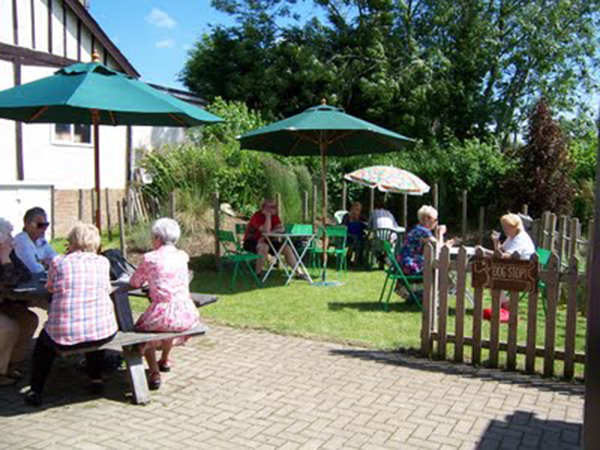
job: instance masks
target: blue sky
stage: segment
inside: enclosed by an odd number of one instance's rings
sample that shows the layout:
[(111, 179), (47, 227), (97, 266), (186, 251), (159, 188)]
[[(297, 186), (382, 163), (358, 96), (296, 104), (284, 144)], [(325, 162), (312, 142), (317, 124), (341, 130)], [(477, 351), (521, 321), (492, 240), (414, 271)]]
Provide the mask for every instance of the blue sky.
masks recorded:
[[(91, 13), (112, 40), (140, 73), (145, 81), (160, 84), (165, 86), (183, 88), (177, 78), (185, 62), (188, 51), (201, 35), (210, 32), (210, 25), (234, 25), (231, 17), (217, 11), (210, 6), (210, 0), (91, 0)], [(300, 6), (300, 12), (306, 20), (315, 13), (310, 2)]]

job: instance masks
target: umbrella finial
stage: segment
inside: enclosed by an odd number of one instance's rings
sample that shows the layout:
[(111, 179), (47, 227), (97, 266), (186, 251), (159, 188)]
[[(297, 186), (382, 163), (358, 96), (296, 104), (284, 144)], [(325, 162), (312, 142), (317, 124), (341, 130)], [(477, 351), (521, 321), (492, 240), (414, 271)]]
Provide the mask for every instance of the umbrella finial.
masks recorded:
[(321, 105), (327, 105), (327, 100), (324, 98), (322, 98), (321, 101)]
[(94, 52), (92, 54), (92, 62), (96, 63), (100, 62), (100, 55), (95, 49)]

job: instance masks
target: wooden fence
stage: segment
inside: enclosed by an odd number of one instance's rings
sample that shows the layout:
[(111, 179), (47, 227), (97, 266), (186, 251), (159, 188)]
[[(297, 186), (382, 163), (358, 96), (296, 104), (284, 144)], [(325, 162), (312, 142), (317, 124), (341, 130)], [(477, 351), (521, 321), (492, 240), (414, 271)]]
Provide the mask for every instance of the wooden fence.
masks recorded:
[[(546, 269), (539, 272), (539, 279), (545, 283), (545, 288), (534, 293), (509, 292), (476, 288), (471, 290), (469, 281), (472, 265), (466, 249), (462, 247), (456, 256), (451, 258), (450, 248), (444, 246), (436, 257), (434, 245), (428, 244), (425, 249), (424, 283), (421, 346), (423, 355), (446, 359), (449, 347), (453, 347), (453, 360), (457, 362), (469, 362), (476, 365), (482, 363), (482, 349), (489, 349), (488, 366), (494, 368), (501, 366), (501, 356), (506, 356), (506, 370), (517, 370), (517, 355), (524, 355), (524, 370), (528, 373), (537, 372), (538, 357), (543, 359), (542, 373), (546, 376), (562, 375), (568, 380), (574, 376), (576, 363), (585, 363), (585, 354), (576, 350), (577, 322), (577, 291), (581, 285), (585, 286), (587, 274), (578, 271), (579, 261), (576, 255), (571, 255), (564, 267), (556, 254), (552, 254)], [(562, 289), (566, 294), (566, 318), (564, 328), (557, 326), (557, 311)], [(506, 294), (510, 303), (510, 318), (508, 324), (500, 324), (500, 311), (501, 299)], [(492, 307), (492, 316), (488, 327), (483, 320), (483, 309)], [(456, 291), (456, 304), (449, 307), (450, 291), (454, 284)], [(546, 312), (538, 324), (538, 310), (543, 307), (543, 300), (546, 304)], [(557, 333), (564, 334), (564, 345), (557, 349)], [(555, 361), (563, 361), (562, 373), (555, 373)], [(472, 309), (467, 311), (467, 296), (471, 297), (473, 302)], [(472, 323), (467, 328), (467, 319), (472, 312)], [(543, 339), (543, 345), (538, 345), (538, 332)], [(477, 248), (477, 256), (483, 256), (483, 249)], [(519, 311), (519, 304), (527, 306)]]

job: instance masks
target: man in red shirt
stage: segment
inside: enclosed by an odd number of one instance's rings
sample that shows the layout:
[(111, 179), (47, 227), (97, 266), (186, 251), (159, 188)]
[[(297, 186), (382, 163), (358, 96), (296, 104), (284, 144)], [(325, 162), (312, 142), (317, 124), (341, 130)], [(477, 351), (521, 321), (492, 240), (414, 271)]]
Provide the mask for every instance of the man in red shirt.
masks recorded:
[[(262, 273), (266, 256), (270, 253), (274, 254), (262, 233), (275, 232), (284, 232), (285, 229), (281, 220), (277, 214), (277, 209), (276, 202), (271, 199), (265, 199), (260, 210), (252, 216), (247, 226), (244, 236), (244, 250), (264, 256), (256, 261), (256, 272), (259, 278), (262, 278)], [(285, 246), (281, 252), (284, 256), (288, 265), (295, 267), (297, 261), (292, 251), (289, 247)], [(276, 241), (272, 244), (277, 251), (282, 244)], [(300, 269), (298, 272), (300, 277), (306, 277), (306, 274)]]

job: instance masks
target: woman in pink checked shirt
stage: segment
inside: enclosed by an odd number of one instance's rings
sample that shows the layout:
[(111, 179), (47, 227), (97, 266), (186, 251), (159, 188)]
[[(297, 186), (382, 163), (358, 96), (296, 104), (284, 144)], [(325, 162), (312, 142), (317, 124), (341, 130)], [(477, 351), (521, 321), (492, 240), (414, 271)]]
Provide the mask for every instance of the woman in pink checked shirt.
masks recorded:
[[(151, 304), (138, 320), (136, 324), (136, 330), (150, 332), (175, 332), (188, 330), (199, 324), (199, 317), (197, 309), (190, 297), (188, 267), (189, 256), (183, 251), (174, 247), (180, 236), (180, 228), (175, 220), (168, 218), (161, 218), (155, 222), (152, 228), (152, 242), (155, 250), (144, 255), (143, 260), (131, 278), (129, 283), (134, 287), (140, 287), (147, 282), (149, 286), (149, 293)], [(173, 345), (183, 344), (190, 337), (183, 337), (147, 344), (144, 348), (144, 353), (150, 369), (149, 388), (153, 390), (159, 389), (161, 382), (160, 372), (168, 372), (171, 368), (170, 353)], [(161, 358), (157, 363), (155, 348), (159, 346), (163, 349)]]
[[(35, 345), (32, 360), (31, 387), (25, 398), (26, 403), (35, 406), (41, 405), (43, 388), (58, 350), (68, 350), (100, 345), (112, 339), (117, 331), (117, 324), (110, 292), (109, 261), (105, 258), (97, 254), (100, 244), (100, 236), (96, 227), (90, 224), (78, 223), (68, 235), (69, 249), (67, 254), (56, 257), (51, 263), (48, 275), (47, 289), (53, 294), (48, 311), (48, 319)], [(102, 387), (102, 370), (104, 354), (101, 350), (86, 353), (86, 365), (94, 392)]]

